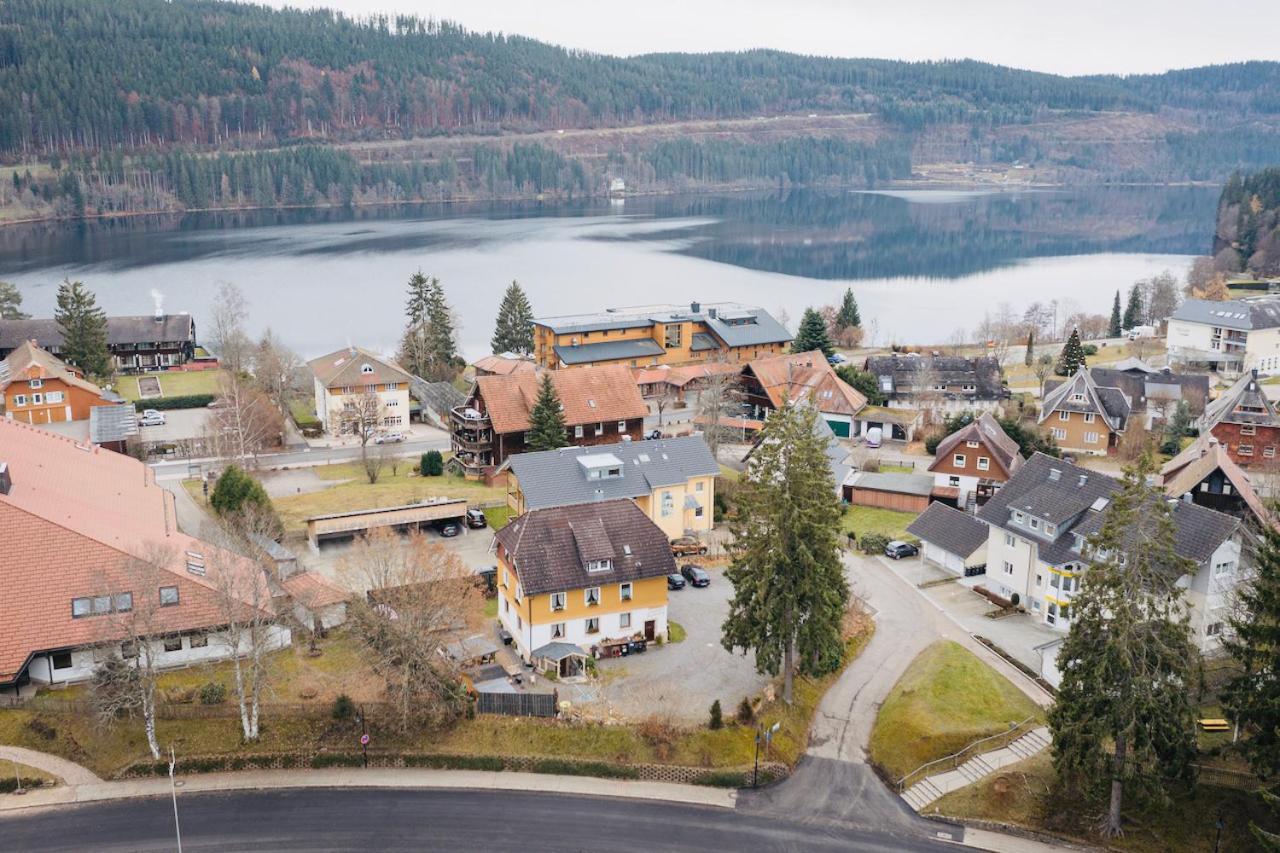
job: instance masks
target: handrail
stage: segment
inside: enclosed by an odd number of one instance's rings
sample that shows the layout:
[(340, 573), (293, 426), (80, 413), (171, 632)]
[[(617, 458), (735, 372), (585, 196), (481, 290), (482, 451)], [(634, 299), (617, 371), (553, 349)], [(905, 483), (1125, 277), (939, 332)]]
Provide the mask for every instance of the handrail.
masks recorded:
[(1015, 724), (1011, 724), (1008, 730), (974, 741), (955, 753), (926, 763), (906, 774), (898, 780), (897, 787), (899, 794), (906, 789), (908, 780), (929, 768), (951, 761), (951, 769), (958, 767), (961, 762), (958, 759), (978, 746), (987, 742), (1003, 738), (1007, 738), (1020, 731), (1026, 726), (1036, 720), (1035, 715)]

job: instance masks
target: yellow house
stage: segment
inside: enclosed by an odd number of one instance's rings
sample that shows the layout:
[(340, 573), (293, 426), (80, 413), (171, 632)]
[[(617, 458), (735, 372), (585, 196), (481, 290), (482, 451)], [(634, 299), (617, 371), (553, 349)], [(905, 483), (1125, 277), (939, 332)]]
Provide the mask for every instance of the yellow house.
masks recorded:
[(666, 536), (632, 501), (623, 499), (531, 511), (517, 518), (495, 535), (500, 622), (512, 637), (522, 659), (565, 676), (581, 675), (586, 656), (596, 656), (620, 642), (667, 638), (667, 575), (677, 571)]
[(717, 361), (742, 362), (781, 353), (792, 338), (785, 328), (764, 309), (732, 303), (702, 304), (695, 302), (687, 306), (664, 305), (609, 309), (601, 313), (538, 318), (533, 321), (535, 361), (544, 368), (553, 369), (599, 364), (623, 364), (633, 368)]
[(567, 447), (557, 450), (513, 455), (508, 461), (508, 503), (515, 515), (535, 510), (618, 499), (631, 499), (669, 539), (708, 532), (714, 523), (714, 489), (719, 467), (700, 435), (579, 447)]

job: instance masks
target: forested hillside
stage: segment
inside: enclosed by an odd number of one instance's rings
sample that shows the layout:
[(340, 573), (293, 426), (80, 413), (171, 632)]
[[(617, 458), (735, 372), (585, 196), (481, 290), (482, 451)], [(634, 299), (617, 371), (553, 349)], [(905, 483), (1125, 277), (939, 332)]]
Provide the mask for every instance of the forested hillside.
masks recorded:
[(1233, 174), (1224, 187), (1219, 203), (1214, 247), (1216, 266), (1225, 271), (1245, 271), (1258, 276), (1280, 277), (1280, 167), (1267, 169), (1245, 176)]
[(518, 36), (471, 33), (451, 24), (406, 17), (354, 20), (327, 11), (288, 11), (210, 0), (0, 0), (0, 167), (1, 219), (250, 205), (329, 204), (510, 196), (602, 194), (615, 176), (637, 192), (706, 187), (821, 185), (865, 186), (908, 177), (923, 164), (971, 164), (972, 169), (1020, 169), (1018, 181), (1074, 182), (1224, 180), (1228, 174), (1280, 162), (1280, 63), (1251, 62), (1143, 76), (1067, 78), (965, 61), (926, 63), (814, 58), (769, 51), (620, 58), (570, 51)]

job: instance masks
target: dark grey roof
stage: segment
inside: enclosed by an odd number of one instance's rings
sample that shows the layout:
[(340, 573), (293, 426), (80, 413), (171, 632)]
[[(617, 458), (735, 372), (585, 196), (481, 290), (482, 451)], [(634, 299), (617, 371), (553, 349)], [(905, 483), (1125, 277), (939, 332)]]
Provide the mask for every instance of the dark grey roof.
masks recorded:
[(771, 343), (784, 343), (792, 340), (790, 333), (775, 319), (767, 312), (762, 309), (753, 309), (728, 315), (706, 316), (704, 321), (711, 332), (727, 346), (731, 347), (761, 345)]
[(952, 554), (967, 558), (987, 542), (990, 527), (969, 514), (935, 501), (914, 521), (907, 528), (907, 532)]
[(1097, 367), (1088, 369), (1097, 386), (1120, 389), (1134, 412), (1146, 412), (1148, 398), (1160, 400), (1185, 400), (1189, 405), (1193, 416), (1202, 413), (1209, 397), (1210, 385), (1208, 375), (1175, 373), (1168, 369), (1156, 370), (1135, 367), (1125, 370)]
[(586, 652), (580, 646), (560, 641), (552, 641), (532, 651), (531, 656), (536, 659), (545, 659), (557, 662), (572, 656), (586, 656)]
[[(1174, 551), (1179, 555), (1201, 565), (1235, 532), (1240, 522), (1236, 518), (1187, 501), (1170, 500), (1175, 528)], [(1086, 538), (1102, 530), (1103, 512), (1092, 512), (1085, 517), (1073, 532)]]
[(695, 352), (699, 352), (719, 349), (720, 345), (715, 340), (712, 336), (704, 333), (697, 333), (692, 336), (691, 345), (691, 351)]
[(610, 341), (573, 346), (558, 345), (553, 348), (561, 362), (567, 365), (573, 365), (604, 361), (634, 358), (646, 358), (664, 354), (664, 348), (650, 337), (630, 340)]
[[(505, 551), (526, 594), (535, 595), (665, 576), (677, 569), (666, 535), (631, 500), (614, 500), (601, 503), (558, 507), (527, 512), (498, 532), (495, 537)], [(612, 565), (609, 570), (588, 572), (581, 554), (582, 541), (575, 533), (583, 529), (589, 542), (590, 559), (603, 559), (604, 547), (610, 548)]]
[(792, 339), (784, 327), (763, 309), (736, 303), (718, 303), (702, 304), (693, 302), (686, 305), (660, 305), (610, 309), (600, 313), (537, 318), (533, 322), (548, 328), (557, 334), (566, 334), (648, 327), (659, 324), (694, 321), (706, 324), (714, 336), (728, 346), (747, 346), (768, 343), (783, 343)]
[(859, 472), (848, 481), (854, 488), (923, 496), (931, 495), (934, 484), (933, 476), (890, 472)]
[[(512, 455), (509, 459), (510, 467), (518, 481), (528, 510), (588, 503), (649, 495), (656, 488), (684, 483), (693, 477), (718, 475), (720, 468), (701, 437), (694, 436), (581, 447), (567, 447), (556, 450)], [(599, 457), (606, 454), (614, 455), (621, 464), (622, 477), (589, 479), (588, 470), (581, 461), (585, 457)]]
[[(902, 397), (917, 393), (917, 377), (922, 371), (931, 370), (939, 382), (949, 387), (944, 397), (960, 399), (995, 400), (1007, 398), (1010, 392), (1003, 384), (1000, 363), (993, 357), (968, 358), (944, 356), (894, 355), (868, 357), (865, 369), (877, 377), (877, 386), (883, 390), (882, 377), (889, 377), (891, 384), (887, 394), (891, 397)], [(966, 392), (962, 389), (966, 385), (973, 385), (975, 390)]]
[(133, 403), (104, 406), (94, 406), (90, 408), (89, 429), (89, 440), (95, 444), (122, 441), (138, 433), (137, 412)]
[(1244, 375), (1230, 388), (1206, 406), (1201, 425), (1202, 431), (1207, 431), (1221, 422), (1269, 426), (1280, 425), (1275, 409), (1258, 383), (1256, 369)]
[[(1043, 423), (1055, 412), (1061, 411), (1091, 413), (1099, 414), (1111, 430), (1123, 431), (1132, 411), (1129, 399), (1119, 388), (1100, 386), (1089, 369), (1083, 369), (1062, 382), (1046, 386), (1039, 422)], [(1078, 401), (1072, 399), (1077, 393), (1084, 399)]]
[[(187, 314), (163, 314), (158, 321), (153, 315), (112, 317), (107, 317), (107, 342), (109, 346), (167, 341), (194, 341), (195, 332), (193, 318)], [(0, 349), (8, 350), (16, 347), (26, 340), (36, 340), (41, 348), (61, 347), (65, 341), (55, 319), (29, 319), (25, 320), (0, 320)]]
[(1280, 327), (1280, 299), (1273, 297), (1259, 297), (1254, 299), (1217, 301), (1193, 299), (1185, 300), (1172, 315), (1173, 320), (1207, 324), (1228, 329), (1245, 330), (1263, 329)]
[(935, 461), (930, 465), (930, 470), (941, 461), (948, 460), (953, 450), (962, 442), (977, 441), (988, 450), (1008, 475), (1015, 473), (1024, 461), (1018, 444), (1004, 432), (998, 421), (988, 412), (984, 412), (975, 421), (946, 437), (940, 442), (935, 451)]

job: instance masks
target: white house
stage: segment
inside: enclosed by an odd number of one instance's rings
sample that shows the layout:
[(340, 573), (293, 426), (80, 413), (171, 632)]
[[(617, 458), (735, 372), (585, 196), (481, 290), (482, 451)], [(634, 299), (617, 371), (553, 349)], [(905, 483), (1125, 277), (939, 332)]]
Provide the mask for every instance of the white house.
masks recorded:
[(328, 432), (335, 435), (350, 431), (353, 417), (359, 403), (369, 394), (378, 399), (377, 416), (381, 429), (393, 429), (406, 426), (410, 418), (410, 402), (409, 387), (412, 376), (395, 362), (356, 347), (349, 347), (312, 360), (308, 364), (314, 375), (315, 414)]
[(1168, 321), (1166, 341), (1170, 362), (1203, 366), (1231, 376), (1255, 369), (1263, 375), (1280, 375), (1280, 296), (1262, 296), (1236, 300), (1218, 301), (1190, 299), (1183, 302)]

